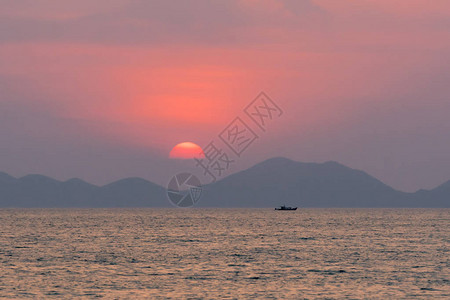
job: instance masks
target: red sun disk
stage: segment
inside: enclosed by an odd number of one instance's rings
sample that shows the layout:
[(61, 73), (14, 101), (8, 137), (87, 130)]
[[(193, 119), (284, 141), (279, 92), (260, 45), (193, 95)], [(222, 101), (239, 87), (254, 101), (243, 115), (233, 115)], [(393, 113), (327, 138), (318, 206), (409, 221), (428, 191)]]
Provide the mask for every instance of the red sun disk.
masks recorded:
[(191, 142), (184, 142), (176, 145), (170, 152), (169, 157), (173, 159), (187, 159), (200, 158), (204, 156), (202, 148), (196, 144)]

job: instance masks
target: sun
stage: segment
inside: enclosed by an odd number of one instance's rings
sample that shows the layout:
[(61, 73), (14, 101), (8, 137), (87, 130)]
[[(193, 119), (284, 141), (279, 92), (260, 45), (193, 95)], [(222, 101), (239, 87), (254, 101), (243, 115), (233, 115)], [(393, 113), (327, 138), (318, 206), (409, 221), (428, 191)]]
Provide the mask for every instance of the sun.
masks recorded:
[(202, 148), (196, 144), (191, 142), (182, 142), (173, 147), (174, 148), (170, 151), (169, 158), (174, 159), (187, 159), (200, 158), (204, 157), (204, 154)]

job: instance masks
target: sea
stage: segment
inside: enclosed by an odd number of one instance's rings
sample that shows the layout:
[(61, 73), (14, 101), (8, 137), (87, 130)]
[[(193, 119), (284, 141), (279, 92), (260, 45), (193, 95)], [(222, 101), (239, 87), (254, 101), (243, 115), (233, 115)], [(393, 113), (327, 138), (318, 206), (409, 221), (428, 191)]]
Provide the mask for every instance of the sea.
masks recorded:
[(42, 298), (173, 299), (450, 299), (450, 209), (300, 209), (296, 211), (276, 211), (272, 209), (144, 209), (0, 209), (0, 298)]

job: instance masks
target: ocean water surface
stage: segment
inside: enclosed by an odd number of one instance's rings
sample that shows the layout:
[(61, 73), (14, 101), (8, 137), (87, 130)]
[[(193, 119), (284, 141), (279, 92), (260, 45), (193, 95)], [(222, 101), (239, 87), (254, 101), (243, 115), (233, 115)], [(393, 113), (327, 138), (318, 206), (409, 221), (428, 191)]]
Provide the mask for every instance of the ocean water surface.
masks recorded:
[(304, 209), (282, 212), (265, 209), (3, 209), (0, 212), (0, 297), (41, 298), (101, 297), (112, 298), (196, 299), (209, 298), (239, 299), (248, 298), (288, 299), (319, 298), (450, 298), (450, 209)]

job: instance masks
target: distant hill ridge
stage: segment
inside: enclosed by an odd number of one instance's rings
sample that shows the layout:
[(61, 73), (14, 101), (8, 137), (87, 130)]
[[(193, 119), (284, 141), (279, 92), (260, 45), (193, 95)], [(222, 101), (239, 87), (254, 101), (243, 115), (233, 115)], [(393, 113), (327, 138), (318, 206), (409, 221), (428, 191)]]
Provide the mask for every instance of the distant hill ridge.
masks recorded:
[[(298, 162), (282, 157), (275, 157), (262, 162), (246, 170), (230, 175), (215, 183), (204, 186), (203, 195), (198, 204), (199, 207), (273, 207), (282, 204), (307, 207), (450, 207), (450, 180), (432, 190), (420, 190), (414, 193), (407, 193), (398, 191), (360, 170), (352, 169), (333, 161), (322, 163), (308, 163)], [(0, 207), (171, 207), (166, 198), (165, 188), (141, 178), (127, 178), (102, 186), (94, 185), (77, 178), (70, 179), (66, 181), (59, 181), (43, 175), (34, 174), (16, 178), (0, 171)]]

